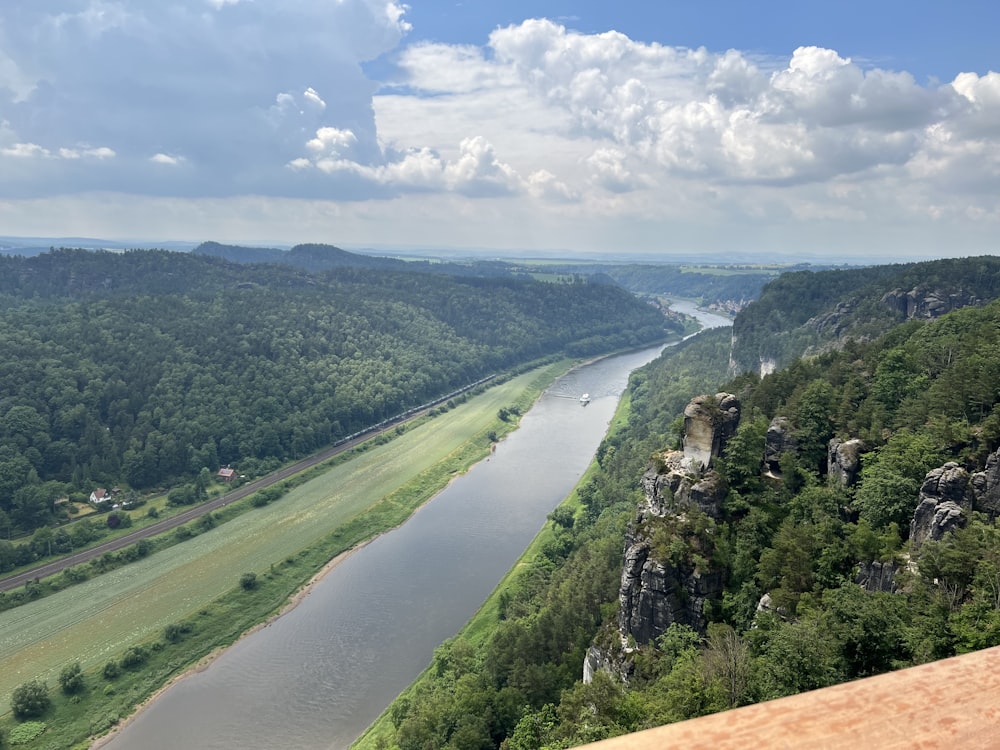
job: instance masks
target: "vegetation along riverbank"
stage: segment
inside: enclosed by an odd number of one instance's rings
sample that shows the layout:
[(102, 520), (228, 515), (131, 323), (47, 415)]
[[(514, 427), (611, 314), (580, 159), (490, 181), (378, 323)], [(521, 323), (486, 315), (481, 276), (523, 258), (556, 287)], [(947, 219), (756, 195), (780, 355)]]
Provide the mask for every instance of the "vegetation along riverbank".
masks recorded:
[[(47, 681), (50, 706), (43, 714), (45, 747), (81, 747), (120, 722), (165, 683), (280, 610), (331, 559), (371, 537), (398, 524), (460, 472), (488, 453), (491, 442), (516, 427), (516, 416), (526, 410), (548, 384), (572, 363), (566, 360), (520, 374), (442, 415), (404, 431), (293, 489), (281, 499), (235, 517), (224, 527), (209, 531), (158, 554), (155, 566), (145, 559), (128, 566), (128, 575), (107, 574), (102, 582), (85, 582), (69, 597), (65, 591), (1, 614), (12, 621), (0, 643), (4, 694), (9, 696), (22, 684)], [(80, 662), (83, 688), (66, 692), (59, 686), (62, 671)], [(22, 723), (9, 713), (0, 720), (0, 725), (13, 734)], [(156, 590), (155, 604), (136, 602), (135, 592)], [(6, 636), (16, 629), (26, 639), (16, 643)], [(104, 597), (90, 609), (83, 603)]]

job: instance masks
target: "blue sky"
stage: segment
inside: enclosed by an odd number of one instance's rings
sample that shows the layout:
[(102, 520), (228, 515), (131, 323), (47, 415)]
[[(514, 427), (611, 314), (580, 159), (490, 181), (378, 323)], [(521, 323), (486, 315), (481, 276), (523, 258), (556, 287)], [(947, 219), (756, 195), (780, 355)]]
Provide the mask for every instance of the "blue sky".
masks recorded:
[(522, 249), (669, 257), (673, 253), (799, 254), (852, 259), (956, 256), (1000, 251), (1000, 4), (985, 1), (687, 2), (396, 2), (384, 0), (6, 0), (0, 8), (0, 235), (81, 236), (284, 244), (315, 240), (351, 247)]

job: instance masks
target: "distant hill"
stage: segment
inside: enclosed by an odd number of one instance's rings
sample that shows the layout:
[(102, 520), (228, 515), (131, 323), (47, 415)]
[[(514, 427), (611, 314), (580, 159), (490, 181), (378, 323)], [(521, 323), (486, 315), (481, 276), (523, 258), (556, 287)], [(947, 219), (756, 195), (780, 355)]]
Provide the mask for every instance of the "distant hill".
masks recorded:
[(838, 347), (848, 340), (874, 340), (899, 323), (914, 319), (932, 320), (952, 310), (985, 304), (1000, 297), (1000, 258), (992, 256), (975, 257), (863, 268), (786, 273), (766, 285), (757, 300), (747, 307), (734, 323), (733, 363), (738, 371), (770, 371), (784, 367), (799, 356)]
[(315, 273), (341, 268), (369, 269), (415, 273), (437, 273), (458, 276), (515, 276), (508, 264), (494, 261), (436, 262), (424, 259), (409, 260), (353, 253), (330, 244), (312, 243), (299, 244), (286, 251), (281, 249), (230, 245), (213, 242), (204, 242), (192, 250), (194, 254), (222, 258), (234, 263), (247, 264), (265, 263), (289, 266)]

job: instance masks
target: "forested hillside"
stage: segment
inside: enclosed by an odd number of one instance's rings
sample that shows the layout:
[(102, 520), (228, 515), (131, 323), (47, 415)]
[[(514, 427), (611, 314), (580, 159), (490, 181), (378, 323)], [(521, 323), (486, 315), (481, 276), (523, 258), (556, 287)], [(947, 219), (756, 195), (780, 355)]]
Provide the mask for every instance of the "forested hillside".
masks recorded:
[(670, 324), (662, 315), (619, 288), (584, 283), (566, 284), (351, 269), (312, 273), (276, 265), (243, 266), (204, 256), (156, 251), (115, 253), (61, 250), (30, 258), (0, 258), (0, 335), (5, 356), (0, 364), (0, 530), (22, 533), (53, 521), (53, 500), (66, 494), (117, 484), (135, 489), (164, 486), (227, 463), (256, 470), (309, 453), (340, 438), (487, 376), (541, 357), (557, 355), (584, 356), (663, 339)]
[[(728, 355), (725, 331), (708, 332), (633, 375), (629, 423), (607, 439), (598, 454), (600, 470), (579, 492), (576, 505), (556, 512), (541, 555), (504, 595), (496, 631), (479, 650), (460, 639), (439, 649), (429, 680), (391, 709), (392, 735), (378, 740), (405, 748), (464, 747), (564, 747), (1000, 644), (1000, 383), (1000, 301), (955, 310), (934, 320), (914, 319), (866, 341), (853, 341), (762, 378), (752, 372), (723, 383)], [(734, 395), (725, 404), (739, 415), (720, 452), (704, 470), (682, 460), (680, 437), (687, 421), (702, 414), (719, 429), (715, 396), (682, 413), (692, 396), (719, 390)], [(988, 292), (997, 279), (987, 271), (970, 287), (965, 262), (953, 263), (963, 279), (950, 278), (944, 261), (938, 278), (905, 269), (869, 271), (869, 280), (893, 276), (899, 283)], [(801, 276), (778, 288), (794, 289)], [(579, 680), (586, 661), (589, 680)]]
[(908, 319), (932, 319), (952, 310), (971, 305), (981, 305), (1000, 297), (1000, 257), (977, 257), (865, 268), (786, 273), (765, 286), (757, 300), (735, 321), (733, 358), (739, 371), (784, 367), (801, 355), (837, 346), (848, 339), (873, 340)]
[(268, 263), (288, 266), (314, 272), (345, 268), (360, 268), (411, 273), (430, 273), (480, 277), (493, 276), (512, 277), (516, 276), (507, 263), (481, 260), (460, 262), (456, 261), (441, 262), (424, 259), (403, 260), (394, 258), (353, 253), (331, 245), (315, 243), (299, 244), (286, 251), (282, 249), (226, 245), (215, 242), (204, 242), (192, 250), (193, 254), (221, 258), (234, 263), (247, 264)]

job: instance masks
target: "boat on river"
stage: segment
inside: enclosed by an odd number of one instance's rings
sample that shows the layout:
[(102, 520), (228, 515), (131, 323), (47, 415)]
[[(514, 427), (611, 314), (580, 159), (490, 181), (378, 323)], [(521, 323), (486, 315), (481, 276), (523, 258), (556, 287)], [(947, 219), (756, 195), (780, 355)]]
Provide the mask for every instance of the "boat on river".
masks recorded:
[(589, 403), (591, 399), (589, 393), (584, 393), (580, 398), (580, 404), (585, 405)]

